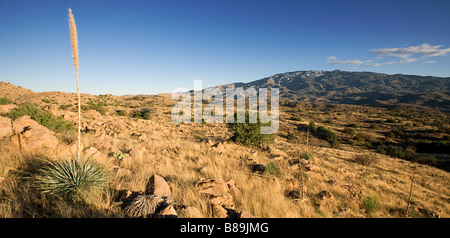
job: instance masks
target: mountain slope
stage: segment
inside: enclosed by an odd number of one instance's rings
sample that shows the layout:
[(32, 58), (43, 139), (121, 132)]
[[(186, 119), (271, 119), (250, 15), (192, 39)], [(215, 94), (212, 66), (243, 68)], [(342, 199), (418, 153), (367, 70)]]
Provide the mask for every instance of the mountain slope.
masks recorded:
[(450, 111), (450, 78), (446, 78), (427, 76), (405, 75), (401, 74), (391, 75), (369, 72), (350, 72), (335, 70), (337, 71), (302, 71), (283, 73), (275, 75), (248, 83), (236, 83), (219, 86), (220, 88), (233, 87), (243, 87), (244, 89), (249, 87), (262, 88), (267, 88), (276, 87), (280, 88), (280, 94), (283, 98), (299, 101), (324, 102), (387, 107), (410, 105), (436, 107), (444, 111)]

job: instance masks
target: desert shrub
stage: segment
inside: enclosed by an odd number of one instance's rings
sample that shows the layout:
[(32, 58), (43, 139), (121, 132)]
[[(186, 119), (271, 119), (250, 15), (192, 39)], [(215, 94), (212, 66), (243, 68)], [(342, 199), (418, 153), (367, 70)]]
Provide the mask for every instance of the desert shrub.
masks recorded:
[(269, 125), (261, 122), (258, 113), (257, 116), (257, 123), (249, 123), (249, 114), (247, 111), (245, 114), (245, 123), (237, 123), (237, 115), (236, 113), (234, 123), (228, 123), (227, 126), (228, 130), (232, 133), (231, 139), (238, 143), (248, 146), (253, 146), (257, 147), (262, 148), (273, 142), (274, 138), (274, 134), (261, 134), (261, 127)]
[(42, 102), (47, 103), (51, 103), (51, 101), (47, 99), (42, 99)]
[(331, 119), (326, 119), (328, 120), (324, 121), (324, 123), (331, 124), (332, 124), (335, 122)]
[(364, 209), (368, 214), (372, 214), (379, 210), (380, 206), (380, 204), (377, 198), (372, 196), (367, 196), (364, 200), (362, 205)]
[(61, 105), (58, 107), (62, 110), (66, 110), (73, 106), (73, 104), (67, 104), (65, 105)]
[(10, 99), (4, 97), (0, 97), (0, 105), (14, 104), (13, 103), (15, 102)]
[(339, 141), (337, 136), (335, 133), (328, 129), (322, 126), (319, 126), (316, 131), (316, 135), (320, 138), (330, 143), (332, 147), (336, 147), (339, 145)]
[(317, 130), (317, 128), (314, 122), (310, 122), (309, 125), (309, 130), (312, 132), (316, 132)]
[(352, 136), (356, 134), (356, 131), (352, 128), (346, 128), (345, 130), (344, 128), (344, 133), (345, 133)]
[(294, 116), (293, 116), (289, 118), (291, 119), (289, 120), (297, 121), (301, 121), (301, 118)]
[(30, 103), (26, 103), (21, 105), (17, 108), (11, 110), (8, 116), (13, 120), (26, 115), (30, 116), (33, 120), (55, 132), (62, 132), (66, 131), (75, 130), (75, 128), (73, 124), (61, 118), (55, 116), (51, 113), (43, 110)]
[(306, 151), (307, 152), (303, 152), (301, 155), (301, 158), (308, 160), (312, 159), (312, 154), (311, 153)]
[(280, 167), (277, 162), (270, 162), (270, 163), (266, 165), (266, 170), (265, 170), (267, 174), (275, 175), (279, 175), (281, 172)]
[(50, 162), (38, 171), (33, 180), (33, 187), (43, 195), (72, 202), (81, 201), (89, 195), (100, 191), (108, 183), (108, 177), (105, 169), (98, 164), (90, 160), (81, 160), (69, 159), (56, 162)]
[(355, 156), (354, 161), (356, 163), (366, 166), (370, 166), (372, 164), (377, 162), (378, 160), (378, 158), (372, 155), (366, 154), (362, 154), (364, 155), (359, 155)]
[(148, 120), (150, 119), (150, 111), (147, 109), (143, 109), (141, 110), (136, 110), (132, 112), (130, 116), (133, 118)]
[(353, 123), (347, 126), (354, 128), (357, 128), (359, 126), (355, 123)]
[(126, 110), (116, 110), (116, 114), (119, 116), (127, 116), (128, 114)]
[(372, 124), (368, 127), (371, 129), (378, 129), (378, 125), (374, 124)]
[(396, 157), (408, 160), (413, 160), (417, 158), (418, 156), (413, 148), (410, 147), (406, 148), (401, 147), (403, 146), (398, 146), (390, 144), (386, 145), (382, 144), (384, 145), (381, 145), (377, 146), (376, 151), (379, 153), (385, 154)]
[(87, 105), (82, 105), (82, 109), (85, 110), (93, 110), (97, 111), (102, 115), (106, 115), (106, 108), (107, 104), (103, 102), (100, 102), (96, 103), (91, 101), (90, 103), (89, 101)]

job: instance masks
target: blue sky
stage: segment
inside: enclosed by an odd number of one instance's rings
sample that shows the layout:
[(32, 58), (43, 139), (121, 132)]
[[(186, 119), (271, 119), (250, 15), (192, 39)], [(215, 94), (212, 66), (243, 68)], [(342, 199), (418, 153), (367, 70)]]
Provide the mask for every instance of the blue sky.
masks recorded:
[(327, 70), (370, 71), (392, 74), (399, 73), (450, 77), (450, 1), (446, 0), (382, 0), (370, 1), (318, 0), (302, 1), (232, 0), (137, 1), (113, 0), (103, 1), (61, 0), (43, 1), (1, 0), (0, 5), (0, 81), (4, 81), (37, 91), (53, 91), (76, 92), (76, 84), (70, 44), (67, 10), (71, 6), (77, 25), (80, 55), (80, 83), (82, 92), (94, 94), (151, 94), (169, 92), (178, 87), (193, 88), (194, 80), (203, 80), (203, 87), (236, 82), (250, 82), (278, 73), (302, 70)]

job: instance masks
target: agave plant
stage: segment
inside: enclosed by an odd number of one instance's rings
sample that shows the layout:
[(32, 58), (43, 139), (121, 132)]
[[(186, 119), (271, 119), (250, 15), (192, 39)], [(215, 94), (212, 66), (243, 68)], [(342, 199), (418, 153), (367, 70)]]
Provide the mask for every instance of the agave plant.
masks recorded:
[(81, 160), (69, 159), (56, 162), (51, 162), (38, 171), (38, 172), (34, 178), (34, 184), (36, 189), (43, 194), (50, 197), (58, 198), (69, 201), (77, 201), (81, 200), (90, 194), (100, 191), (108, 182), (108, 177), (106, 172), (103, 167), (91, 160)]

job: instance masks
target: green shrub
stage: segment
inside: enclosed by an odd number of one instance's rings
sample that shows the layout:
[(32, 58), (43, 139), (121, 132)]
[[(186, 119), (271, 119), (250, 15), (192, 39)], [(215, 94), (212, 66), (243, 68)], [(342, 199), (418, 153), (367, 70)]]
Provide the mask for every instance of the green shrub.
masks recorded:
[(338, 138), (336, 134), (330, 130), (322, 126), (319, 126), (316, 131), (316, 135), (320, 138), (329, 142), (332, 147), (336, 147), (339, 146), (339, 142)]
[(291, 119), (289, 120), (297, 121), (301, 121), (301, 118), (293, 116), (289, 118)]
[(30, 103), (25, 103), (16, 108), (11, 110), (8, 116), (13, 120), (26, 115), (30, 116), (33, 120), (55, 132), (62, 132), (66, 131), (75, 130), (75, 126), (71, 123), (61, 118), (55, 116), (51, 113), (43, 110)]
[(277, 175), (281, 174), (281, 171), (279, 166), (277, 162), (270, 162), (270, 163), (266, 165), (266, 170), (265, 170), (267, 174), (273, 175)]
[(87, 105), (82, 105), (82, 109), (85, 110), (93, 110), (97, 111), (102, 115), (106, 115), (106, 108), (107, 104), (103, 102), (100, 102), (96, 103), (91, 101), (90, 103), (89, 101)]
[(119, 116), (127, 116), (128, 114), (126, 110), (116, 110), (116, 114)]
[(146, 109), (142, 109), (144, 110), (137, 110), (132, 112), (130, 116), (133, 118), (148, 120), (150, 119), (150, 110)]
[(310, 160), (312, 158), (312, 154), (309, 152), (304, 152), (301, 154), (301, 158), (308, 160)]
[(379, 153), (385, 154), (396, 157), (408, 160), (413, 160), (417, 158), (418, 156), (414, 149), (411, 147), (403, 148), (403, 147), (390, 144), (386, 145), (383, 144), (376, 147), (376, 151)]
[(248, 146), (253, 146), (257, 147), (262, 148), (273, 142), (274, 138), (274, 134), (261, 134), (261, 127), (269, 125), (263, 124), (260, 120), (258, 113), (257, 116), (257, 123), (249, 123), (249, 114), (247, 111), (245, 114), (245, 123), (237, 123), (237, 115), (236, 113), (234, 123), (228, 123), (227, 126), (228, 130), (232, 133), (231, 139), (238, 143)]
[(98, 164), (90, 160), (80, 160), (70, 159), (56, 162), (50, 162), (38, 171), (33, 180), (33, 184), (37, 191), (47, 196), (73, 202), (82, 200), (89, 195), (100, 191), (108, 182), (108, 177), (105, 169)]
[(314, 133), (315, 132), (317, 131), (317, 128), (314, 122), (310, 122), (309, 125), (309, 130)]
[(10, 99), (4, 97), (0, 97), (0, 105), (14, 104), (13, 103), (15, 102)]
[(47, 103), (51, 103), (51, 101), (47, 99), (42, 99), (42, 102)]
[(62, 110), (66, 110), (73, 106), (72, 104), (67, 104), (65, 105), (61, 105), (58, 107)]
[(347, 135), (352, 135), (352, 136), (356, 134), (356, 131), (352, 128), (346, 128), (345, 130), (344, 128), (344, 133), (349, 134)]
[(372, 214), (379, 210), (380, 206), (380, 204), (377, 198), (372, 196), (367, 196), (363, 202), (363, 207), (366, 211), (368, 214)]

